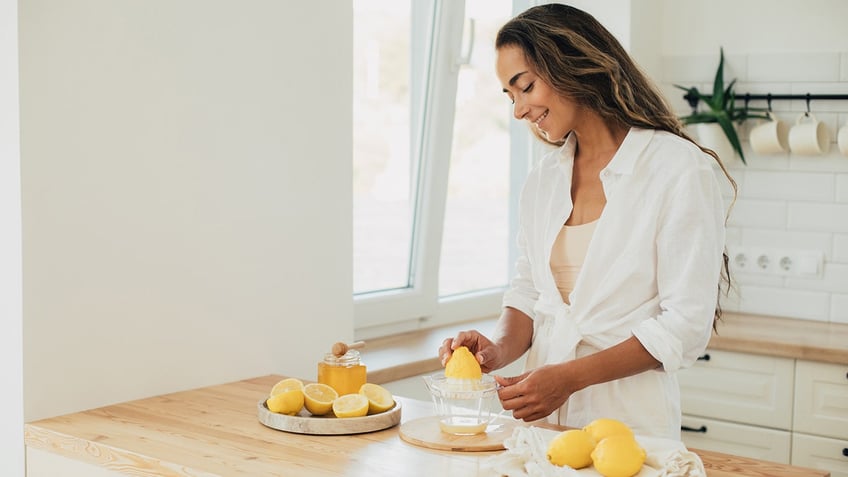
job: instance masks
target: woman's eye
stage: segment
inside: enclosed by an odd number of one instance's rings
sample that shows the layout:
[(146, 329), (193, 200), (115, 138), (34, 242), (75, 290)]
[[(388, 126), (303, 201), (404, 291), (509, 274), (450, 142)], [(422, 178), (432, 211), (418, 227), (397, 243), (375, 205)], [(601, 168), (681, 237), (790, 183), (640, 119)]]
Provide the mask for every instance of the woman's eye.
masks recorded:
[(522, 90), (524, 93), (528, 93), (533, 89), (534, 83), (535, 82), (531, 82), (527, 87)]

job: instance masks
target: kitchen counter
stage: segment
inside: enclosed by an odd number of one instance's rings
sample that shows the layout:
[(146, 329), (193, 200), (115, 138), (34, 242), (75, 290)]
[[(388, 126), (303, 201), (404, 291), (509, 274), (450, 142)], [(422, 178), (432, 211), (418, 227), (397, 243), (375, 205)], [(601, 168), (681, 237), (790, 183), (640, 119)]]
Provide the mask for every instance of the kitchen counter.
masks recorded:
[[(159, 396), (32, 422), (25, 425), (25, 441), (28, 451), (28, 467), (36, 462), (29, 450), (45, 452), (98, 467), (98, 475), (109, 475), (219, 477), (241, 475), (256, 477), (289, 475), (306, 476), (340, 476), (479, 475), (482, 461), (492, 453), (462, 453), (430, 450), (408, 444), (399, 438), (398, 426), (372, 433), (343, 436), (319, 436), (288, 433), (266, 427), (258, 421), (256, 406), (282, 376), (271, 375), (241, 381)], [(694, 450), (701, 456), (710, 477), (801, 477), (828, 477), (828, 472), (737, 457), (725, 454)], [(432, 406), (428, 402), (398, 398), (402, 405), (402, 422), (432, 414)]]
[[(848, 324), (834, 323), (756, 315), (725, 312), (710, 341), (708, 348), (848, 365)], [(494, 327), (496, 319), (492, 318), (457, 325), (418, 331), (368, 341), (362, 357), (369, 370), (369, 381), (383, 383), (440, 370), (441, 366), (436, 354), (442, 339), (455, 335), (459, 330), (478, 329), (487, 335)]]

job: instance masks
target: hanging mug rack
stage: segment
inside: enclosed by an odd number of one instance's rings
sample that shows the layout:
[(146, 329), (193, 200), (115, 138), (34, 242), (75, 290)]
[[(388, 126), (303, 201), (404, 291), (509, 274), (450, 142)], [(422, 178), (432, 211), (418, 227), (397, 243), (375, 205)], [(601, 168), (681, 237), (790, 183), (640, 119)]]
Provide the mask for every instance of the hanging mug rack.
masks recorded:
[[(757, 100), (766, 100), (768, 103), (768, 109), (771, 110), (771, 100), (806, 100), (808, 113), (810, 110), (810, 102), (814, 100), (848, 100), (848, 94), (775, 94), (770, 93), (764, 94), (757, 94), (745, 93), (735, 95), (736, 100), (743, 100), (747, 106), (750, 101)], [(683, 97), (687, 100), (692, 109), (696, 109), (700, 98), (687, 92)]]

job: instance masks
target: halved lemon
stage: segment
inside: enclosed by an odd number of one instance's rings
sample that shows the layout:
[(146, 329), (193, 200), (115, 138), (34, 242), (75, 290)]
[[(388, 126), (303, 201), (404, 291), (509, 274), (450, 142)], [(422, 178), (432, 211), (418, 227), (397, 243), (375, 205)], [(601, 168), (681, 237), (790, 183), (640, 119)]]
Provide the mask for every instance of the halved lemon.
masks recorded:
[(304, 406), (304, 396), (301, 390), (291, 390), (282, 392), (274, 396), (269, 397), (266, 401), (266, 405), (270, 411), (277, 413), (289, 415), (297, 415)]
[(286, 378), (276, 383), (272, 388), (270, 394), (272, 396), (276, 395), (282, 392), (296, 389), (303, 390), (304, 386), (303, 382), (296, 378)]
[(393, 397), (391, 392), (379, 385), (371, 383), (365, 383), (360, 387), (359, 394), (366, 396), (369, 402), (369, 407), (368, 414), (376, 414), (384, 412), (392, 408), (395, 404)]
[(304, 405), (303, 382), (295, 378), (288, 378), (280, 381), (274, 385), (266, 402), (268, 409), (273, 412), (290, 415), (294, 415), (300, 412)]
[(303, 391), (305, 402), (305, 407), (312, 415), (321, 416), (328, 414), (333, 409), (333, 402), (339, 397), (337, 392), (331, 386), (320, 383), (311, 383), (305, 385)]
[(339, 397), (332, 402), (332, 409), (337, 418), (342, 418), (361, 417), (368, 414), (369, 406), (369, 400), (365, 395), (359, 394), (348, 394)]
[(463, 345), (454, 350), (446, 365), (445, 370), (445, 376), (449, 378), (476, 380), (482, 379), (482, 372), (481, 367), (475, 356), (472, 354), (468, 348)]

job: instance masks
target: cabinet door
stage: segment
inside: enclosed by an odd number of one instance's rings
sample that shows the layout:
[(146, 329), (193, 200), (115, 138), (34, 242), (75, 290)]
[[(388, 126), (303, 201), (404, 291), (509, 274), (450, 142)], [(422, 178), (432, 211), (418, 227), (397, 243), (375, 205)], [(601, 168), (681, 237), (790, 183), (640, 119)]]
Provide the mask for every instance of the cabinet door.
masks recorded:
[(681, 390), (681, 404), (683, 414), (703, 416), (723, 420), (787, 430), (791, 429), (795, 366), (793, 359), (713, 350), (709, 350), (693, 367), (677, 372)]
[(842, 365), (798, 360), (796, 367), (795, 413), (793, 430), (804, 433), (819, 435), (843, 439), (848, 439), (848, 365)]
[(848, 440), (833, 439), (802, 434), (793, 433), (792, 444), (792, 458), (791, 463), (795, 465), (830, 471), (832, 477), (848, 477)]
[(682, 431), (682, 439), (687, 448), (708, 450), (785, 464), (789, 464), (790, 458), (791, 433), (787, 431), (777, 430), (698, 417), (684, 415), (682, 421), (684, 428), (695, 429), (691, 431)]

